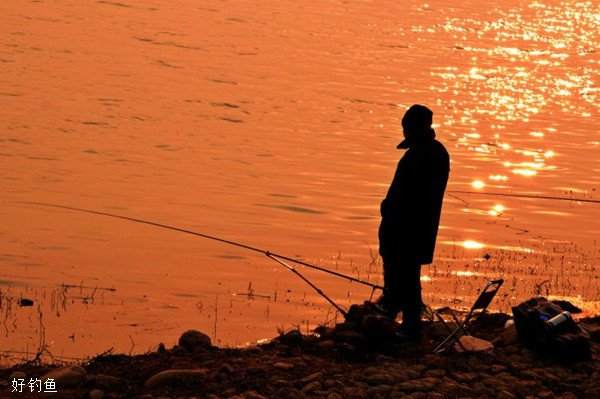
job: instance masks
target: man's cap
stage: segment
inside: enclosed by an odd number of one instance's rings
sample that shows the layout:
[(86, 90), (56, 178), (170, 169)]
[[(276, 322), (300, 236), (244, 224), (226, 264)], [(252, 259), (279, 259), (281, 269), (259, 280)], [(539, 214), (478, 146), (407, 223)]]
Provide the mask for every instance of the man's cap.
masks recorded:
[[(403, 128), (415, 134), (422, 134), (430, 131), (433, 120), (433, 112), (428, 108), (419, 104), (415, 104), (407, 110), (402, 119), (402, 124)], [(396, 147), (399, 149), (405, 149), (409, 147), (411, 142), (411, 138), (406, 138)]]

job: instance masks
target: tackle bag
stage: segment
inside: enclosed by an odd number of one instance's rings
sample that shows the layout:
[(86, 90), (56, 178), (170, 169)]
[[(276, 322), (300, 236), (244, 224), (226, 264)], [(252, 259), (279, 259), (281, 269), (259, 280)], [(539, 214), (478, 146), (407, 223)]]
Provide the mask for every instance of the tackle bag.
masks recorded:
[(520, 340), (528, 346), (545, 355), (567, 361), (576, 361), (587, 360), (591, 358), (590, 340), (589, 334), (574, 321), (568, 312), (564, 312), (559, 306), (541, 297), (536, 297), (524, 302), (517, 306), (512, 308), (515, 326)]

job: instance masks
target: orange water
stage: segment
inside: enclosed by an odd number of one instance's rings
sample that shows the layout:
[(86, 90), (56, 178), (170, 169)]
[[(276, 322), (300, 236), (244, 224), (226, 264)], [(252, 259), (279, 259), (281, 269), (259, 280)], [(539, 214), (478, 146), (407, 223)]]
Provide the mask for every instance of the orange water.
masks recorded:
[[(261, 255), (195, 237), (110, 218), (16, 203), (20, 201), (41, 201), (127, 215), (208, 233), (301, 259), (375, 282), (382, 282), (377, 250), (378, 209), (402, 152), (394, 149), (401, 136), (400, 119), (407, 106), (418, 102), (433, 108), (438, 138), (448, 147), (452, 160), (448, 190), (600, 199), (598, 99), (600, 8), (597, 2), (562, 1), (506, 2), (451, 1), (303, 2), (205, 2), (127, 0), (87, 2), (1, 2), (0, 7), (0, 266), (2, 356), (27, 355), (45, 344), (54, 356), (81, 357), (113, 348), (118, 352), (143, 352), (161, 342), (170, 347), (184, 329), (195, 328), (209, 333), (219, 345), (239, 345), (275, 335), (277, 328), (310, 328), (335, 317), (331, 307), (293, 274)], [(592, 313), (598, 309), (599, 204), (447, 193), (434, 264), (423, 269), (423, 290), (429, 304), (466, 306), (487, 278), (504, 277), (507, 281), (494, 307), (503, 310), (535, 294), (570, 299)], [(299, 269), (344, 307), (369, 297), (370, 289), (309, 270)], [(20, 297), (35, 299), (34, 307), (17, 307)]]

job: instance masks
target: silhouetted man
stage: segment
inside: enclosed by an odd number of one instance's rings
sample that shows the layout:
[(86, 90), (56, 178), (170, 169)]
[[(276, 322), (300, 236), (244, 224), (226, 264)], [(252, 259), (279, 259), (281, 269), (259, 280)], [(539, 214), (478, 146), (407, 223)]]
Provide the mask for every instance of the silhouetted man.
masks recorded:
[(402, 120), (404, 139), (396, 148), (407, 150), (399, 162), (393, 180), (386, 196), (381, 205), (381, 214), (382, 218), (379, 230), (379, 251), (383, 260), (384, 278), (384, 292), (377, 304), (377, 308), (389, 317), (394, 318), (401, 311), (403, 315), (403, 339), (407, 341), (419, 341), (421, 337), (421, 325), (420, 317), (422, 306), (420, 275), (421, 265), (432, 263), (443, 198), (449, 174), (449, 156), (444, 146), (435, 139), (435, 131), (431, 128), (433, 113), (427, 107), (420, 105), (413, 105), (405, 114)]

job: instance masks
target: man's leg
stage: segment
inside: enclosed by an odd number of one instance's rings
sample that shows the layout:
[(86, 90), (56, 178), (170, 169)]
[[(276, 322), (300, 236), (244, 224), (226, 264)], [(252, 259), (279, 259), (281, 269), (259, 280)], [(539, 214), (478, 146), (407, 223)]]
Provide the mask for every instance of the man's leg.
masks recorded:
[(421, 335), (421, 318), (422, 302), (420, 276), (421, 265), (414, 262), (405, 262), (404, 264), (398, 265), (401, 269), (401, 275), (399, 279), (400, 309), (403, 315), (403, 328), (406, 335), (420, 339)]
[(394, 317), (401, 309), (401, 293), (402, 287), (401, 283), (402, 275), (402, 266), (398, 256), (386, 256), (382, 257), (383, 261), (384, 283), (383, 297), (381, 303), (382, 307), (389, 311)]

